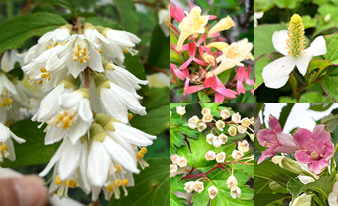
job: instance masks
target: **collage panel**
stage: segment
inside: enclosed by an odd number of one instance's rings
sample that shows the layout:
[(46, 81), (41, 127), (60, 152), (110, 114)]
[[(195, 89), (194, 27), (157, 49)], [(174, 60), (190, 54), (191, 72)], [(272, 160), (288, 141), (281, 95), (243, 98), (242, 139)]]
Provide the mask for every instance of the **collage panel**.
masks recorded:
[(257, 103), (255, 106), (255, 134), (256, 140), (254, 144), (255, 154), (255, 171), (254, 175), (255, 187), (255, 206), (277, 205), (304, 206), (334, 206), (338, 204), (338, 181), (337, 177), (338, 145), (338, 104), (329, 104), (323, 103), (319, 104), (299, 103)]
[(267, 103), (265, 102), (278, 103), (336, 103), (338, 100), (338, 92), (337, 88), (338, 80), (337, 76), (338, 66), (337, 46), (338, 36), (338, 21), (337, 14), (338, 2), (335, 0), (308, 0), (304, 1), (260, 0), (255, 0), (254, 13), (255, 25), (254, 32), (255, 82), (254, 86), (256, 102)]
[(63, 206), (144, 206), (170, 205), (169, 192), (170, 183), (169, 170), (170, 159), (169, 132), (170, 87), (169, 66), (169, 38), (170, 4), (169, 0), (28, 0), (8, 1), (0, 1), (0, 206), (44, 206), (48, 205)]
[(170, 166), (170, 205), (181, 206), (187, 205), (192, 206), (200, 205), (205, 206), (254, 205), (254, 152), (253, 148), (254, 134), (254, 104), (246, 103), (239, 104), (197, 103), (190, 104), (172, 103), (170, 114), (170, 157), (171, 161)]
[(254, 98), (253, 94), (254, 78), (253, 47), (253, 2), (248, 1), (204, 0), (189, 1), (187, 0), (171, 0), (170, 41), (171, 102), (183, 102), (192, 103), (196, 102), (217, 103), (254, 103)]

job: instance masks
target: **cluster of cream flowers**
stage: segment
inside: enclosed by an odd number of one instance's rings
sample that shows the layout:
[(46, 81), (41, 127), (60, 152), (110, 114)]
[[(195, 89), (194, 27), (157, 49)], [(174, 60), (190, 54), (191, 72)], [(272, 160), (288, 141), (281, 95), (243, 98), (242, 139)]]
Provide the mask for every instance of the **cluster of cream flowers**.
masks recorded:
[[(138, 79), (123, 66), (125, 52), (136, 54), (137, 52), (133, 47), (140, 42), (139, 38), (132, 33), (92, 25), (87, 23), (83, 27), (78, 23), (77, 27), (68, 25), (47, 33), (42, 36), (36, 45), (29, 49), (25, 57), (26, 65), (22, 68), (30, 77), (31, 82), (41, 86), (42, 91), (49, 92), (42, 100), (39, 108), (32, 119), (46, 125), (45, 145), (51, 144), (63, 140), (60, 146), (40, 176), (46, 176), (54, 166), (53, 178), (49, 188), (50, 193), (55, 193), (61, 197), (66, 196), (69, 188), (80, 187), (87, 193), (92, 192), (92, 201), (98, 200), (99, 192), (103, 191), (108, 201), (114, 193), (115, 198), (120, 198), (120, 188), (127, 195), (126, 187), (134, 185), (133, 173), (139, 173), (138, 164), (143, 168), (149, 165), (142, 159), (148, 150), (143, 146), (149, 146), (156, 137), (145, 133), (129, 125), (129, 121), (132, 115), (128, 110), (136, 114), (145, 115), (147, 110), (138, 101), (143, 98), (137, 94), (136, 90), (140, 88), (139, 84), (145, 84), (149, 82)], [(76, 33), (73, 28), (77, 28)]]
[[(228, 136), (234, 136), (238, 133), (242, 134), (246, 133), (250, 136), (253, 135), (246, 130), (254, 131), (249, 127), (255, 123), (253, 117), (249, 119), (248, 117), (242, 118), (238, 112), (231, 115), (231, 112), (227, 109), (220, 110), (219, 113), (220, 119), (212, 115), (210, 108), (203, 108), (201, 112), (203, 116), (201, 120), (196, 114), (188, 119), (188, 127), (191, 129), (197, 129), (199, 133), (205, 131), (209, 125), (213, 128), (210, 133), (206, 135), (206, 141), (215, 148), (215, 151), (211, 150), (207, 151), (204, 156), (207, 161), (212, 161), (216, 160), (216, 165), (221, 165), (226, 163), (227, 158), (225, 151), (219, 151), (220, 147), (228, 142)], [(182, 174), (186, 175), (191, 167), (187, 163), (186, 159), (175, 154), (170, 157), (173, 164), (170, 165), (170, 176), (172, 177), (178, 174)], [(250, 152), (249, 144), (247, 140), (242, 141), (238, 141), (237, 148), (232, 151), (231, 156), (235, 161), (234, 163), (244, 160), (252, 161), (254, 156), (244, 157), (245, 153)], [(241, 197), (241, 190), (238, 186), (238, 182), (233, 173), (233, 168), (232, 173), (229, 177), (226, 183), (230, 189), (230, 196), (234, 199)], [(186, 182), (184, 189), (189, 193), (194, 191), (201, 193), (204, 188), (203, 181), (199, 181), (202, 179), (196, 179), (198, 180)], [(213, 199), (217, 196), (218, 190), (215, 185), (211, 185), (208, 189), (209, 198)], [(176, 113), (182, 116), (186, 113), (185, 106), (176, 106)], [(225, 129), (227, 125), (228, 129), (226, 131)], [(232, 120), (226, 121), (231, 118)]]

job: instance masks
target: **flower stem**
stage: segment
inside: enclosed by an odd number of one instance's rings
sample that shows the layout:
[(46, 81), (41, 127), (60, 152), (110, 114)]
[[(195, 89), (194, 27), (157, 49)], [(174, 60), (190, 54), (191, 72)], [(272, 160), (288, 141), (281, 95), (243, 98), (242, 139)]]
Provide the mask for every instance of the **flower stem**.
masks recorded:
[(79, 17), (77, 18), (76, 19), (78, 31), (78, 34), (83, 34), (82, 27), (82, 25)]

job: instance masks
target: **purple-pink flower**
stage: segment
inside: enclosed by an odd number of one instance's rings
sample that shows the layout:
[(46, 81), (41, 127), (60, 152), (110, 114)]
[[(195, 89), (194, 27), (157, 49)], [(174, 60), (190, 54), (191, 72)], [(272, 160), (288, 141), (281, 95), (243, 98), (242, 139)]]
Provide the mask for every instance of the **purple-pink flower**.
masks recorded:
[(310, 171), (316, 174), (320, 174), (324, 169), (328, 167), (330, 160), (334, 154), (334, 146), (331, 141), (331, 137), (329, 132), (325, 129), (325, 125), (321, 124), (322, 125), (317, 125), (314, 129), (312, 133), (306, 129), (298, 129), (294, 134), (294, 140), (300, 150), (296, 150), (295, 157), (299, 162), (308, 164), (308, 167)]
[(264, 151), (263, 151), (261, 156), (258, 161), (258, 165), (259, 164), (264, 160), (269, 157), (273, 156), (276, 152), (287, 153), (293, 153), (297, 148), (292, 136), (284, 133), (282, 133), (282, 129), (280, 124), (279, 122), (274, 116), (270, 115), (269, 118), (270, 129), (262, 129), (257, 132), (257, 140), (261, 146), (269, 148)]

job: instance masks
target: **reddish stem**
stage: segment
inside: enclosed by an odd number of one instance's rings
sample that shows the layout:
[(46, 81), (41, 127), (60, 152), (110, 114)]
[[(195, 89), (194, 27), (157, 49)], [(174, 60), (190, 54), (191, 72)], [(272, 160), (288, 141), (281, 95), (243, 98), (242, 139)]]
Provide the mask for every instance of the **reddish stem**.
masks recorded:
[(27, 14), (25, 13), (27, 13), (30, 6), (32, 2), (30, 1), (31, 0), (27, 1), (23, 10), (21, 14), (23, 16)]
[(85, 88), (89, 89), (90, 87), (90, 79), (89, 72), (90, 68), (88, 66), (84, 71), (85, 84)]

